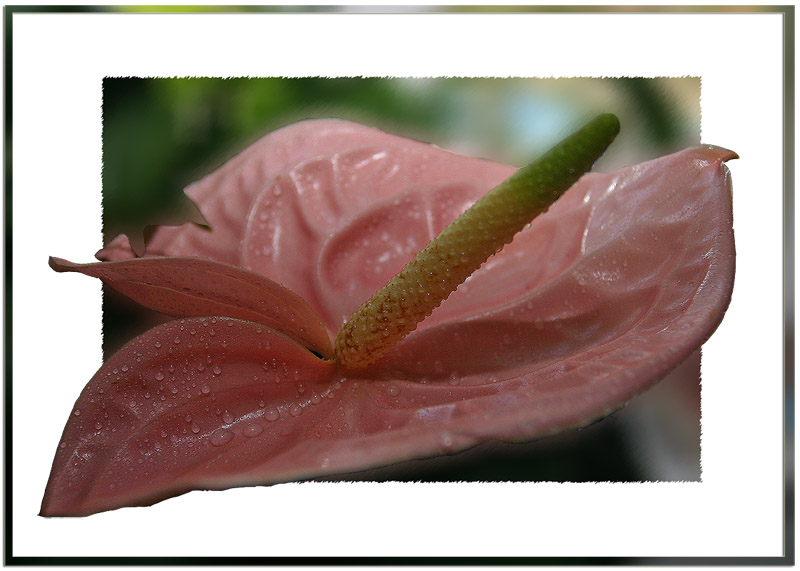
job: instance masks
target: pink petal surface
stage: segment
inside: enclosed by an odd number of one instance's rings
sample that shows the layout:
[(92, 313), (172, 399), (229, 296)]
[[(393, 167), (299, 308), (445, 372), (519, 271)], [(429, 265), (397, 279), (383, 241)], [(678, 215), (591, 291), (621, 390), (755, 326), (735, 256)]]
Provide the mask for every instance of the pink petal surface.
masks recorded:
[[(734, 265), (730, 177), (724, 163), (736, 154), (705, 145), (607, 175), (588, 175), (472, 276), (417, 329), (371, 369), (349, 377), (282, 336), (278, 345), (253, 347), (255, 323), (222, 319), (239, 333), (226, 340), (230, 346), (161, 358), (142, 349), (176, 338), (174, 327), (196, 326), (201, 317), (165, 324), (130, 343), (107, 363), (84, 390), (64, 434), (45, 501), (43, 513), (80, 515), (124, 505), (145, 504), (191, 489), (269, 483), (356, 470), (461, 450), (489, 439), (526, 440), (585, 425), (613, 411), (676, 367), (709, 337), (720, 322), (732, 293)], [(213, 229), (209, 232), (194, 225), (157, 229), (142, 260), (158, 255), (205, 256), (261, 273), (300, 294), (321, 316), (330, 333), (450, 221), (514, 169), (464, 157), (346, 122), (305, 122), (271, 134), (189, 190)], [(204, 359), (226, 359), (235, 345), (236, 376), (221, 376), (233, 389), (209, 388), (237, 419), (264, 419), (264, 407), (274, 406), (281, 414), (250, 439), (245, 425), (229, 425), (206, 410), (193, 367)], [(173, 382), (191, 386), (180, 411), (139, 404), (154, 396), (146, 377), (170, 362), (182, 368)], [(107, 410), (122, 411), (134, 434), (107, 436), (99, 464), (92, 427)], [(268, 359), (288, 360), (300, 378), (264, 384), (256, 381)], [(192, 426), (185, 414), (200, 420), (197, 444), (159, 440)], [(123, 386), (130, 394), (110, 389), (123, 364), (141, 355), (146, 362), (130, 369)], [(123, 259), (134, 255), (121, 236), (100, 257)], [(232, 430), (231, 446), (214, 446), (211, 440), (218, 430)]]
[(324, 357), (331, 358), (333, 353), (327, 331), (315, 311), (298, 295), (263, 276), (228, 265), (203, 259), (183, 257), (152, 257), (127, 259), (91, 264), (75, 264), (59, 258), (51, 258), (49, 265), (58, 272), (77, 272), (99, 278), (118, 291), (144, 306), (175, 317), (212, 316), (225, 316), (258, 322), (284, 333)]
[[(314, 402), (330, 407), (330, 399), (321, 400), (327, 388), (317, 383), (330, 379), (334, 366), (318, 358), (286, 336), (255, 323), (227, 318), (191, 318), (164, 323), (135, 339), (110, 358), (88, 384), (74, 406), (57, 451), (42, 507), (42, 515), (85, 515), (126, 505), (146, 504), (196, 488), (222, 488), (243, 483), (278, 481), (270, 472), (261, 472), (257, 466), (266, 459), (279, 458), (303, 443), (307, 433), (297, 429), (296, 411), (314, 407)], [(307, 387), (307, 396), (318, 395), (318, 399), (296, 398), (301, 386)]]

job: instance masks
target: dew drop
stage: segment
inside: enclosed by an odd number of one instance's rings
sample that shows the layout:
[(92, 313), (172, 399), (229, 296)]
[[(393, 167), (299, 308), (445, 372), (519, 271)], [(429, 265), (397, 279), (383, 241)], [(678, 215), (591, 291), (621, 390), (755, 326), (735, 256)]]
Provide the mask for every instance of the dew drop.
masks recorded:
[(74, 412), (75, 417), (76, 416), (80, 416), (81, 415), (81, 411), (78, 409), (77, 408)]
[(254, 423), (250, 423), (244, 428), (243, 433), (245, 436), (252, 437), (256, 436), (263, 432), (263, 428), (260, 424)]
[(215, 446), (221, 446), (227, 443), (233, 439), (234, 435), (232, 431), (224, 429), (217, 431), (211, 435), (210, 440), (211, 444)]
[(208, 394), (210, 392), (210, 388), (209, 385), (203, 385), (201, 388), (201, 392), (204, 394)]
[(181, 340), (179, 336), (176, 336), (174, 339), (174, 343), (177, 344), (179, 344)]
[(265, 411), (264, 418), (270, 422), (278, 420), (280, 415), (278, 410), (274, 407), (270, 407)]
[(234, 422), (234, 418), (232, 414), (228, 411), (226, 410), (222, 417), (224, 422), (227, 424), (230, 424)]
[(221, 367), (217, 366), (213, 369), (213, 370), (214, 375), (218, 375), (221, 374), (222, 371)]
[(200, 431), (200, 427), (195, 423), (193, 423), (191, 427), (191, 431), (195, 434), (199, 433)]
[(302, 413), (302, 407), (297, 404), (295, 404), (290, 408), (289, 413), (291, 416), (296, 417), (300, 416)]
[(155, 374), (155, 379), (159, 381), (163, 380), (165, 377), (164, 373), (160, 371)]
[(443, 452), (451, 452), (453, 448), (454, 441), (450, 433), (445, 431), (440, 434), (440, 441)]
[(387, 393), (391, 396), (398, 396), (400, 393), (400, 388), (395, 385), (390, 385), (387, 389)]

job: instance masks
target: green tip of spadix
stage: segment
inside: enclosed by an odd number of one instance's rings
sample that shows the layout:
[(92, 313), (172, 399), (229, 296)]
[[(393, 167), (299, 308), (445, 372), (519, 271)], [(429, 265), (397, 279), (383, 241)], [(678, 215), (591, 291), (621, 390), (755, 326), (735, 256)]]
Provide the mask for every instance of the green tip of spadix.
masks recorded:
[(447, 227), (378, 292), (351, 316), (339, 332), (335, 341), (334, 351), (337, 362), (346, 369), (361, 369), (373, 363), (412, 330), (492, 255), (497, 252), (535, 217), (543, 212), (582, 176), (603, 153), (618, 134), (620, 125), (616, 115), (604, 114), (598, 116), (544, 154), (493, 189)]

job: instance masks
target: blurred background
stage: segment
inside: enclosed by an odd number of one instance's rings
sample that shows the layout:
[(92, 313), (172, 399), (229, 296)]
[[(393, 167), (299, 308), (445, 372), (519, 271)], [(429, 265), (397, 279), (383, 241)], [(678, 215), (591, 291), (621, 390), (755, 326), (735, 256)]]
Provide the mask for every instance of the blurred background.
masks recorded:
[[(521, 166), (600, 112), (613, 112), (621, 119), (622, 133), (594, 170), (607, 171), (667, 154), (700, 143), (700, 78), (579, 78), (545, 79), (513, 78), (106, 78), (103, 83), (103, 231), (105, 244), (121, 232), (129, 235), (135, 248), (141, 247), (143, 230), (147, 225), (181, 223), (194, 211), (181, 189), (206, 175), (268, 132), (302, 119), (335, 117), (370, 125), (387, 132), (421, 140), (459, 153)], [(337, 479), (452, 481), (595, 481), (700, 480), (700, 352), (651, 391), (637, 398), (625, 409), (585, 429), (526, 444), (490, 443), (455, 456), (412, 462)], [(138, 307), (104, 287), (104, 353), (108, 355), (153, 323)]]

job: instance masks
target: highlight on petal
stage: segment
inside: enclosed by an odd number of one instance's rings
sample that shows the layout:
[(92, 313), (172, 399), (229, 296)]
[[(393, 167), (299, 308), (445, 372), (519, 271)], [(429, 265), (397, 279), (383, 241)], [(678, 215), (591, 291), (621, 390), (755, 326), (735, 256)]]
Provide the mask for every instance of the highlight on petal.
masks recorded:
[(332, 363), (319, 359), (286, 336), (255, 323), (230, 318), (212, 317), (176, 320), (163, 324), (136, 338), (109, 359), (87, 385), (74, 406), (58, 447), (40, 513), (45, 516), (80, 516), (129, 505), (146, 505), (196, 488), (213, 489), (277, 481), (272, 473), (259, 468), (301, 446), (308, 435), (296, 422), (301, 413), (313, 417), (315, 405), (330, 406)]
[(300, 296), (263, 276), (229, 265), (197, 258), (179, 257), (162, 258), (150, 257), (86, 264), (75, 264), (59, 258), (50, 258), (50, 266), (58, 272), (76, 272), (95, 277), (142, 305), (175, 317), (211, 316), (228, 316), (260, 323), (283, 333), (326, 358), (332, 357), (331, 342), (325, 327), (317, 314)]
[[(186, 194), (198, 208), (211, 230), (191, 223), (173, 227), (160, 227), (150, 236), (144, 255), (198, 256), (245, 267), (241, 242), (247, 233), (243, 223), (251, 216), (255, 199), (265, 192), (273, 192), (272, 185), (281, 180), (286, 180), (287, 174), (301, 163), (320, 157), (329, 158), (358, 148), (376, 146), (367, 152), (366, 156), (381, 152), (383, 146), (395, 144), (406, 145), (413, 142), (400, 137), (387, 134), (376, 129), (341, 120), (309, 120), (296, 123), (270, 133), (227, 162), (217, 170), (186, 189)], [(302, 174), (298, 173), (292, 180), (301, 180)], [(420, 143), (413, 143), (419, 147), (431, 148)], [(362, 156), (355, 160), (359, 163), (366, 157)], [(345, 165), (345, 171), (350, 172), (350, 165)]]

